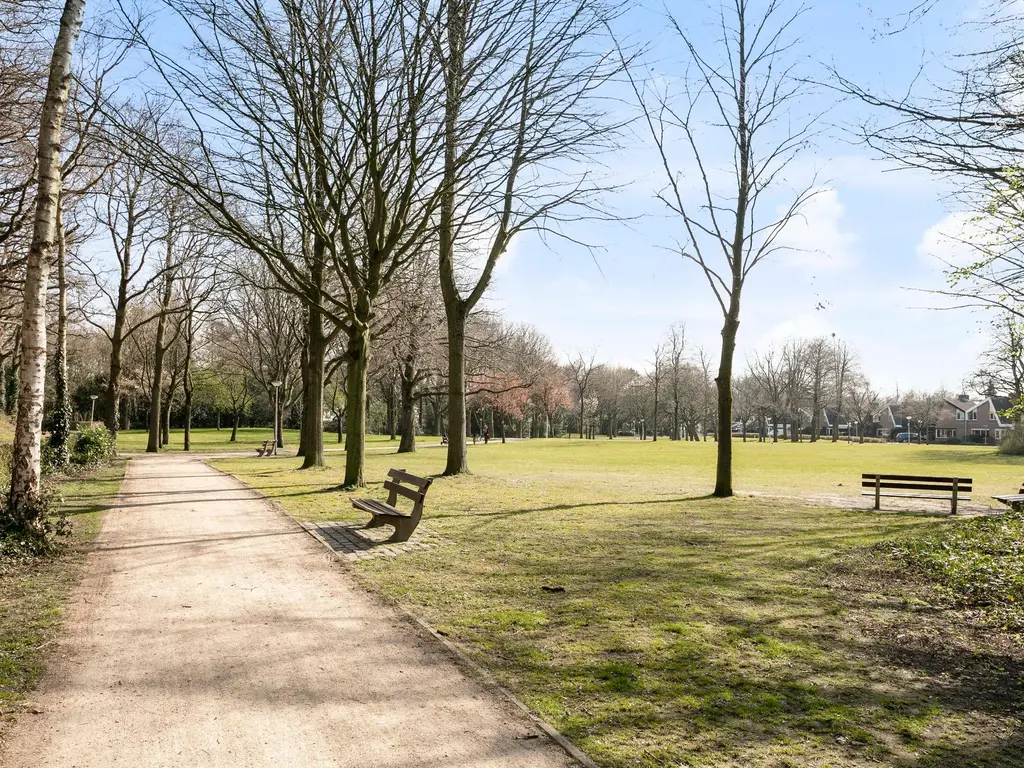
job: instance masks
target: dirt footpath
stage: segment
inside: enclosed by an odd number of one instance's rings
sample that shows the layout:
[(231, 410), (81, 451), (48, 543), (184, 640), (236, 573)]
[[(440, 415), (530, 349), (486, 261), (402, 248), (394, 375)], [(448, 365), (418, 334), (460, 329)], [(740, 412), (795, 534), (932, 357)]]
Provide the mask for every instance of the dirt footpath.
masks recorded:
[(107, 514), (95, 553), (89, 555), (82, 585), (75, 593), (61, 643), (40, 691), (31, 700), (38, 714), (25, 714), (11, 733), (0, 763), (4, 768), (196, 766), (267, 768), (327, 766), (368, 768), (467, 767), (564, 768), (574, 763), (516, 710), (460, 670), (447, 655), (393, 611), (362, 591), (318, 543), (235, 481), (188, 457), (162, 456), (131, 460), (118, 508)]

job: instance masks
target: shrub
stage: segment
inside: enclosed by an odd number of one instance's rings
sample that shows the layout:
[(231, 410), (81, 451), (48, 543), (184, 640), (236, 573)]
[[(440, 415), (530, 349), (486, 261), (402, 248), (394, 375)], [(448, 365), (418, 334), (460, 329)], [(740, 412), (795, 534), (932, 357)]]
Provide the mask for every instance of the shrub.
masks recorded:
[(999, 453), (1007, 455), (1024, 455), (1024, 428), (1012, 429), (1002, 440), (999, 447)]
[(81, 466), (98, 466), (108, 463), (114, 458), (116, 451), (116, 445), (114, 437), (103, 427), (91, 427), (80, 430), (75, 440), (71, 455), (72, 463)]
[(58, 538), (65, 538), (71, 534), (71, 525), (63, 509), (63, 500), (56, 486), (48, 482), (43, 483), (39, 499), (33, 504), (14, 512), (9, 508), (9, 487), (5, 484), (0, 487), (0, 559), (21, 559), (51, 554), (62, 549), (64, 545)]
[(941, 594), (954, 606), (980, 609), (996, 622), (1007, 628), (1018, 630), (1024, 629), (1024, 511), (1011, 511), (1002, 515), (965, 520), (925, 534), (911, 536), (877, 545), (883, 552), (901, 564), (919, 572), (938, 585)]

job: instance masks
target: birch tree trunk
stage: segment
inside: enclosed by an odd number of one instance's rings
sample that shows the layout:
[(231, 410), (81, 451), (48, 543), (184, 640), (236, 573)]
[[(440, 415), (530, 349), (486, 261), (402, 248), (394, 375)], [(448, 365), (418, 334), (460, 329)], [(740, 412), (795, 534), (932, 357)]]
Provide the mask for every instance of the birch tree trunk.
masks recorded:
[(58, 312), (57, 337), (54, 348), (54, 358), (55, 396), (50, 443), (54, 463), (63, 468), (69, 461), (69, 443), (72, 424), (72, 412), (68, 388), (67, 369), (67, 331), (68, 327), (66, 265), (66, 244), (64, 235), (61, 203), (59, 199), (56, 216), (57, 220), (57, 258), (56, 262), (58, 273)]
[(82, 25), (86, 0), (66, 0), (51, 58), (46, 94), (41, 113), (37, 155), (38, 181), (32, 237), (26, 272), (21, 329), (21, 362), (19, 376), (19, 400), (12, 459), (12, 472), (8, 513), (16, 524), (26, 530), (42, 531), (43, 519), (35, 508), (40, 492), (42, 419), (44, 403), (47, 348), (46, 331), (46, 298), (50, 262), (54, 246), (57, 211), (61, 186), (60, 167), (63, 121), (71, 83), (73, 50)]

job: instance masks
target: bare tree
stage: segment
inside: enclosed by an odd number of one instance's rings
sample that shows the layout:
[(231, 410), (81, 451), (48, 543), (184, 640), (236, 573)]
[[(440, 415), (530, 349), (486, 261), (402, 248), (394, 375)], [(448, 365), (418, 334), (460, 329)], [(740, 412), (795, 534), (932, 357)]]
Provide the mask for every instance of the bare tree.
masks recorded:
[(658, 435), (660, 410), (659, 396), (664, 374), (664, 354), (663, 344), (655, 345), (651, 367), (646, 375), (651, 387), (653, 400), (653, 409), (651, 423), (653, 434), (652, 441), (657, 442)]
[(603, 367), (603, 364), (595, 364), (596, 353), (591, 353), (589, 359), (582, 353), (578, 353), (574, 358), (570, 358), (567, 364), (571, 377), (576, 389), (580, 411), (580, 420), (579, 424), (580, 440), (585, 437), (586, 399), (590, 392), (594, 374)]
[(83, 320), (105, 334), (110, 344), (109, 364), (105, 397), (104, 423), (114, 436), (120, 428), (120, 415), (123, 348), (130, 338), (153, 319), (154, 315), (137, 313), (133, 311), (149, 294), (163, 274), (162, 269), (152, 264), (153, 251), (163, 243), (164, 232), (158, 222), (162, 191), (156, 179), (147, 172), (144, 161), (114, 153), (113, 148), (107, 143), (109, 169), (91, 197), (93, 215), (103, 229), (114, 257), (113, 274), (89, 260), (78, 260), (77, 265), (90, 285), (89, 294), (83, 297), (78, 312)]
[(850, 409), (857, 421), (859, 442), (864, 443), (865, 427), (872, 422), (874, 417), (882, 407), (882, 397), (878, 390), (872, 387), (867, 378), (862, 376), (856, 376), (849, 385), (849, 395)]
[(839, 428), (840, 420), (844, 414), (846, 386), (849, 377), (855, 372), (856, 364), (855, 354), (851, 347), (844, 341), (836, 339), (834, 343), (833, 359), (834, 390), (836, 411), (832, 433), (832, 443), (838, 442), (839, 436)]
[(772, 347), (748, 360), (748, 376), (757, 388), (757, 397), (762, 406), (771, 417), (773, 442), (778, 442), (780, 418), (786, 411), (786, 368), (784, 356), (778, 354)]
[[(389, 0), (281, 2), (280, 13), (268, 13), (260, 0), (230, 0), (226, 3), (165, 1), (183, 21), (198, 55), (182, 61), (146, 43), (154, 67), (163, 78), (167, 97), (191, 128), (196, 149), (186, 162), (125, 125), (132, 150), (151, 154), (157, 171), (172, 185), (187, 191), (224, 238), (262, 259), (276, 287), (297, 297), (304, 306), (306, 352), (303, 356), (303, 468), (323, 465), (321, 413), (327, 351), (338, 334), (345, 335), (348, 413), (345, 486), (363, 485), (367, 374), (377, 302), (391, 281), (417, 257), (435, 224), (442, 139), (438, 115), (440, 94), (432, 12), (427, 6)], [(133, 23), (132, 32), (145, 42), (146, 34)]]
[[(998, 0), (982, 4), (977, 22), (969, 26), (983, 42), (972, 50), (938, 58), (942, 72), (922, 70), (908, 87), (895, 96), (866, 88), (838, 72), (832, 72), (837, 88), (876, 109), (872, 117), (861, 126), (862, 139), (878, 153), (905, 166), (943, 175), (956, 181), (957, 195), (976, 215), (964, 232), (945, 233), (973, 256), (967, 264), (948, 264), (948, 286), (930, 291), (950, 298), (954, 307), (991, 308), (1024, 317), (1024, 239), (1021, 234), (1024, 221), (1024, 174), (1024, 100), (1024, 65), (1020, 53), (1024, 19), (1014, 3)], [(935, 3), (921, 3), (926, 9)]]
[(1019, 421), (1020, 415), (1019, 409), (1024, 398), (1024, 330), (1021, 319), (1011, 313), (1004, 313), (990, 323), (990, 340), (979, 362), (979, 366), (972, 377), (972, 385), (975, 391), (989, 395), (1006, 395), (1010, 397), (1013, 407), (1012, 411), (1015, 421)]
[(671, 440), (680, 440), (682, 436), (681, 426), (682, 410), (686, 395), (684, 379), (685, 375), (685, 326), (680, 323), (671, 325), (668, 335), (666, 353), (666, 362), (672, 405), (673, 429)]
[[(528, 231), (556, 232), (563, 221), (593, 215), (602, 187), (584, 164), (594, 152), (606, 148), (614, 128), (597, 93), (620, 68), (597, 41), (606, 35), (606, 26), (617, 9), (601, 0), (532, 0), (449, 0), (444, 3), (436, 40), (444, 74), (444, 170), (438, 224), (440, 277), (448, 325), (448, 453), (445, 475), (467, 472), (465, 362), (466, 322), (490, 285), (495, 266), (515, 236)], [(475, 250), (479, 255), (478, 269), (466, 276), (465, 263)]]
[(72, 79), (72, 55), (84, 16), (85, 0), (65, 0), (50, 62), (47, 87), (40, 118), (37, 158), (38, 175), (32, 236), (26, 272), (21, 330), (21, 356), (18, 411), (11, 464), (12, 470), (9, 504), (4, 527), (38, 534), (42, 533), (44, 520), (37, 504), (40, 494), (42, 417), (44, 404), (47, 350), (46, 333), (46, 297), (50, 265), (56, 238), (56, 212), (60, 206), (62, 127)]
[(828, 384), (831, 380), (832, 361), (831, 346), (827, 338), (820, 337), (805, 341), (804, 358), (805, 364), (808, 369), (810, 394), (809, 403), (812, 416), (811, 425), (811, 441), (816, 442), (820, 436), (820, 418), (826, 402)]
[[(795, 43), (789, 38), (800, 11), (787, 12), (785, 0), (768, 0), (761, 13), (754, 13), (750, 0), (730, 0), (720, 10), (718, 50), (702, 49), (673, 15), (667, 19), (687, 54), (693, 77), (687, 80), (679, 101), (670, 93), (653, 96), (631, 76), (633, 87), (661, 160), (667, 185), (658, 197), (681, 221), (680, 254), (700, 267), (723, 313), (722, 342), (716, 381), (718, 401), (718, 456), (714, 496), (732, 496), (732, 448), (731, 441), (733, 361), (739, 324), (743, 288), (752, 269), (781, 247), (780, 235), (815, 192), (813, 184), (793, 193), (779, 214), (762, 214), (758, 204), (771, 196), (775, 209), (786, 166), (809, 147), (816, 120), (799, 115), (799, 102), (808, 87), (791, 62)], [(732, 147), (731, 190), (727, 193), (713, 173), (723, 139)], [(685, 162), (694, 162), (701, 200), (693, 204), (691, 189), (678, 169)], [(683, 146), (689, 157), (684, 161), (675, 157), (674, 147)]]

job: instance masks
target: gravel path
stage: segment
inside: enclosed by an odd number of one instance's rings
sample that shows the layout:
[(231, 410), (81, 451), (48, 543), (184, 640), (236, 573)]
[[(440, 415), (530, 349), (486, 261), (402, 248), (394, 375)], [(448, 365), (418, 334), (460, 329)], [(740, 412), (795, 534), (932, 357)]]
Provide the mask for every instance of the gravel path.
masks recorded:
[(168, 455), (131, 460), (119, 505), (106, 516), (95, 552), (89, 555), (83, 581), (74, 595), (61, 644), (32, 706), (36, 714), (24, 714), (10, 736), (0, 762), (5, 768), (204, 766), (223, 768), (392, 767), (552, 768), (572, 765), (567, 756), (507, 702), (465, 674), (435, 642), (361, 588), (318, 543), (242, 485), (189, 457)]

